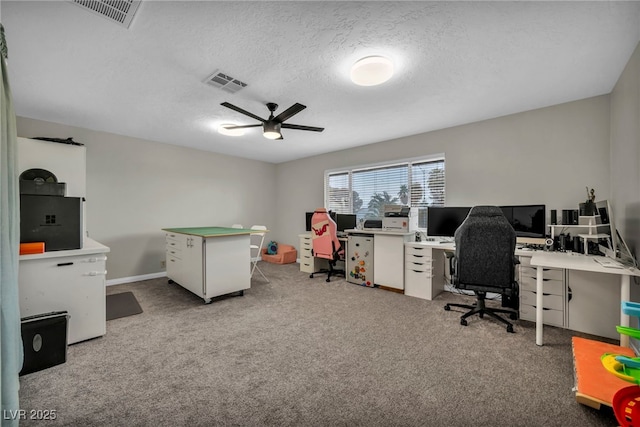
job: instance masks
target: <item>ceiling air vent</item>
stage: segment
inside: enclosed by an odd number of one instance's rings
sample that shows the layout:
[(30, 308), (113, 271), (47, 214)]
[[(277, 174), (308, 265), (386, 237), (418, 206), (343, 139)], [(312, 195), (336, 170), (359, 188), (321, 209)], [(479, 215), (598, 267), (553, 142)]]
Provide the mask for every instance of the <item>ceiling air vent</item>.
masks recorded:
[(234, 93), (242, 89), (247, 86), (247, 84), (232, 77), (216, 70), (216, 71), (204, 80), (205, 83), (214, 87), (222, 89), (231, 93)]
[(99, 15), (128, 29), (141, 2), (141, 0), (68, 0), (72, 3), (76, 4), (84, 9)]

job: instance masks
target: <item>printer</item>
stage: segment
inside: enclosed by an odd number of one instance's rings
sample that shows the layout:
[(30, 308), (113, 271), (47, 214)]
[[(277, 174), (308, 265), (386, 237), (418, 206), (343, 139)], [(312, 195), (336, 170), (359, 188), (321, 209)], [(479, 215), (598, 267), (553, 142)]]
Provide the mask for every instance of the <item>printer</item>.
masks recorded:
[(397, 205), (384, 205), (382, 224), (382, 229), (385, 231), (412, 232), (418, 229), (418, 215), (417, 208), (411, 208), (407, 206)]

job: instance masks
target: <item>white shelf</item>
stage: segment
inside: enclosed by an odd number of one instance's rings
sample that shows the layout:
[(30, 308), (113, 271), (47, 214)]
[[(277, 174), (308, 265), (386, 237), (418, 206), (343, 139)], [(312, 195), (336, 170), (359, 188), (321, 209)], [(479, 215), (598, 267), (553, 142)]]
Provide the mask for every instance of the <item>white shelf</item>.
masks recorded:
[(583, 224), (585, 225), (575, 224), (550, 224), (552, 225), (548, 225), (548, 227), (553, 227), (558, 228), (567, 227), (588, 228), (607, 227), (610, 225), (608, 224), (597, 224), (591, 225)]
[(609, 234), (604, 233), (600, 233), (598, 234), (578, 234), (579, 237), (585, 239), (593, 239), (608, 238), (610, 237)]

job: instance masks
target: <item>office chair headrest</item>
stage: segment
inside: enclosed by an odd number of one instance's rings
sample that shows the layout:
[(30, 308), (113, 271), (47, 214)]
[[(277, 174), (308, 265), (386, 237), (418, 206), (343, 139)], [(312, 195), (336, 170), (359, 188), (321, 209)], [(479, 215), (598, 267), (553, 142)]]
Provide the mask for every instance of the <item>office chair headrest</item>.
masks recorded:
[(496, 206), (475, 206), (470, 209), (468, 216), (473, 217), (490, 217), (503, 216), (503, 210)]

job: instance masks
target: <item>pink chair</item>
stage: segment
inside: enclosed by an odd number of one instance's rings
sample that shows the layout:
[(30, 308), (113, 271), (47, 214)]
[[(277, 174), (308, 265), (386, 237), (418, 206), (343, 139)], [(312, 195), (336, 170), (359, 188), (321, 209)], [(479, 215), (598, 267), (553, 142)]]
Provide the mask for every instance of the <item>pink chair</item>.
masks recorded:
[[(328, 272), (326, 281), (329, 282), (332, 275), (339, 274), (345, 275), (344, 270), (338, 270), (334, 269), (336, 262), (344, 257), (344, 251), (337, 236), (337, 227), (335, 221), (330, 217), (325, 208), (317, 208), (314, 212), (311, 222), (312, 252), (313, 256), (319, 258), (327, 259), (329, 264), (329, 269), (320, 271), (315, 273)], [(311, 273), (310, 278), (313, 278), (314, 273)]]

